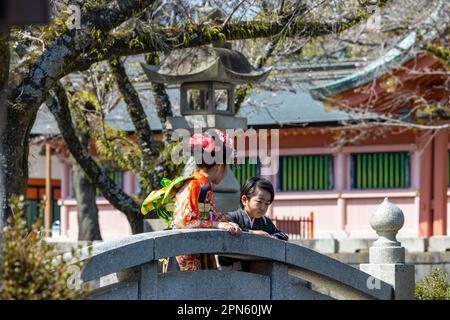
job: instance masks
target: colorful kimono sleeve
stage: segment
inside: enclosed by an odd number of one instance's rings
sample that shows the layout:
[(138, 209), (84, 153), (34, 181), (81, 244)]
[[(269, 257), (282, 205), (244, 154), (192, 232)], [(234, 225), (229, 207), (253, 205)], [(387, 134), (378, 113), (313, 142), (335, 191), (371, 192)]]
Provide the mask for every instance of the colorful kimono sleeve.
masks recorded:
[(200, 185), (198, 181), (194, 180), (188, 182), (186, 186), (178, 193), (175, 202), (175, 209), (173, 214), (174, 220), (174, 224), (176, 228), (213, 228), (214, 226), (212, 220), (204, 219), (200, 217), (200, 211), (198, 205), (198, 200), (200, 193)]

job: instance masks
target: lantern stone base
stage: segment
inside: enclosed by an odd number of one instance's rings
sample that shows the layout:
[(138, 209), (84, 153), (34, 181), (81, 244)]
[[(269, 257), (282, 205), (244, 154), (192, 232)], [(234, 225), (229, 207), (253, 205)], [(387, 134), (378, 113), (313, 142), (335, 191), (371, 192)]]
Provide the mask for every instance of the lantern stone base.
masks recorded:
[(368, 278), (367, 284), (370, 289), (377, 290), (378, 288), (376, 281), (378, 279), (391, 285), (394, 290), (393, 294), (395, 300), (414, 300), (415, 269), (414, 265), (408, 264), (377, 264), (369, 263), (369, 264), (360, 264), (360, 270), (365, 272), (374, 277), (373, 279)]
[(240, 192), (233, 193), (219, 192), (215, 192), (214, 197), (214, 199), (217, 209), (221, 212), (225, 213), (237, 210), (239, 207), (240, 203)]
[(209, 128), (226, 129), (247, 129), (247, 119), (243, 117), (235, 117), (234, 115), (218, 114), (196, 114), (194, 115), (187, 115), (183, 116), (169, 117), (167, 121), (167, 125), (168, 129), (174, 130), (179, 128), (192, 130), (195, 128), (200, 128), (205, 129)]

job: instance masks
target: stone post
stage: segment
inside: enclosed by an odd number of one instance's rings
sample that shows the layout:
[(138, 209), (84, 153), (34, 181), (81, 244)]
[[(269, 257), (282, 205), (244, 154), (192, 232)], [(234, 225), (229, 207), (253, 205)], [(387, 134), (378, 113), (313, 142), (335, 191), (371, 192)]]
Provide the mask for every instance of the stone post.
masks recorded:
[(396, 236), (399, 230), (403, 227), (404, 221), (403, 211), (386, 198), (375, 210), (370, 219), (370, 225), (375, 230), (379, 237), (369, 249), (369, 264), (360, 264), (360, 270), (366, 272), (375, 278), (368, 280), (367, 285), (375, 290), (380, 287), (376, 284), (378, 279), (389, 284), (393, 287), (393, 299), (398, 300), (407, 300), (414, 299), (414, 286), (415, 282), (414, 275), (414, 265), (405, 264), (405, 248), (401, 246), (401, 243), (397, 241)]

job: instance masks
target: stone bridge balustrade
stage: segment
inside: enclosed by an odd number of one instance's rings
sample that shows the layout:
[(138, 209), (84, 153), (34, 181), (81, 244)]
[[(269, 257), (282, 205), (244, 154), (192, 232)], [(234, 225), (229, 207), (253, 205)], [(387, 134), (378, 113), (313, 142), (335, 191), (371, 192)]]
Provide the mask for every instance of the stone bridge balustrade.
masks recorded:
[[(292, 243), (245, 233), (239, 236), (234, 236), (225, 231), (214, 229), (181, 230), (152, 232), (130, 236), (122, 239), (94, 245), (91, 255), (81, 275), (83, 281), (90, 281), (131, 268), (137, 270), (134, 277), (93, 290), (88, 298), (93, 299), (269, 299), (392, 299), (392, 286), (380, 280), (379, 288), (374, 289), (367, 286), (370, 275), (315, 251)], [(190, 253), (211, 253), (228, 255), (251, 261), (251, 272), (227, 270), (204, 270), (189, 272), (179, 272), (159, 273), (158, 258)], [(326, 291), (316, 290), (316, 288), (326, 288)]]
[[(369, 251), (370, 259), (369, 264), (360, 264), (360, 270), (313, 250), (297, 244), (246, 233), (234, 236), (225, 231), (216, 229), (191, 229), (149, 232), (130, 236), (117, 240), (95, 244), (90, 248), (85, 248), (83, 260), (87, 263), (81, 273), (81, 279), (85, 282), (92, 282), (116, 273), (120, 281), (94, 289), (89, 295), (88, 299), (207, 299), (211, 300), (244, 299), (413, 299), (414, 279), (414, 265), (405, 264), (405, 250), (395, 236), (404, 224), (403, 212), (386, 198), (384, 202), (376, 208), (371, 219), (371, 225), (380, 237), (373, 244)], [(162, 273), (158, 264), (160, 258), (196, 253), (207, 253), (224, 255), (250, 261), (250, 272), (227, 270), (206, 270)]]

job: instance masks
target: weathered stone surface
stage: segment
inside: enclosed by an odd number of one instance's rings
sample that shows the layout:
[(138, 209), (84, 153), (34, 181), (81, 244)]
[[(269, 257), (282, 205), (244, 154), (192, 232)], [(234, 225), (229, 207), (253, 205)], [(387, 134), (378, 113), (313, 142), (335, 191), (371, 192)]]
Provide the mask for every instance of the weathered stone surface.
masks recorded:
[(357, 238), (344, 238), (338, 240), (338, 251), (336, 252), (343, 253), (348, 253), (363, 252), (368, 251), (368, 250), (373, 244), (376, 240), (377, 239)]
[(271, 282), (271, 300), (312, 300), (323, 299), (327, 300), (332, 298), (326, 296), (312, 290), (310, 284), (306, 281), (288, 274), (289, 266), (278, 262), (266, 261), (258, 261), (253, 263), (252, 262), (251, 270), (252, 272), (268, 276)]
[(93, 291), (87, 298), (89, 300), (138, 300), (138, 286), (137, 282), (120, 282), (118, 283), (112, 284)]
[(153, 261), (140, 266), (139, 281), (139, 295), (138, 300), (152, 300), (157, 299), (158, 271), (158, 266), (157, 261)]
[[(388, 298), (390, 295), (391, 287), (385, 283), (381, 283), (381, 288), (379, 292), (373, 292), (367, 289), (366, 282), (369, 276), (369, 275), (341, 262), (320, 254), (312, 250), (289, 243), (286, 243), (286, 262), (309, 272), (314, 278), (325, 277), (330, 281), (329, 285), (338, 284), (345, 285), (346, 287), (353, 288), (369, 297), (384, 299)], [(359, 295), (356, 292), (355, 297)]]
[(385, 198), (383, 202), (378, 206), (375, 209), (373, 213), (370, 218), (370, 224), (372, 228), (376, 231), (379, 237), (374, 245), (375, 246), (381, 246), (385, 247), (388, 243), (390, 246), (398, 244), (396, 237), (399, 230), (403, 227), (404, 223), (404, 215), (401, 209), (386, 198)]
[(257, 83), (265, 80), (270, 72), (271, 68), (254, 68), (243, 54), (238, 51), (226, 48), (220, 48), (208, 46), (202, 46), (200, 47), (190, 48), (172, 51), (166, 58), (160, 66), (141, 64), (150, 81), (158, 83), (173, 84), (179, 84), (185, 82), (202, 81), (216, 81), (245, 84), (246, 83)]
[(402, 247), (378, 247), (374, 246), (369, 249), (369, 259), (370, 263), (375, 264), (385, 264), (389, 263), (393, 264), (400, 263), (405, 263), (405, 249)]
[(450, 236), (433, 236), (429, 238), (429, 244), (428, 251), (433, 252), (441, 252), (450, 251)]
[(218, 114), (199, 114), (197, 115), (189, 115), (181, 116), (169, 117), (167, 123), (169, 129), (176, 129), (180, 128), (187, 129), (198, 127), (207, 128), (223, 128), (232, 129), (247, 128), (247, 118), (241, 117), (237, 117), (232, 115)]
[(412, 253), (421, 252), (425, 252), (427, 249), (427, 244), (428, 242), (426, 237), (410, 237), (408, 238), (398, 238), (398, 240), (401, 244), (406, 250), (407, 252)]
[[(335, 241), (339, 242), (338, 243), (336, 252), (341, 253), (352, 253), (363, 252), (367, 251), (374, 243), (378, 239), (372, 238), (343, 238)], [(409, 252), (425, 252), (427, 247), (427, 239), (424, 237), (411, 237), (409, 238), (399, 238), (398, 240), (405, 249)], [(321, 250), (316, 244), (317, 249), (314, 247), (308, 246), (311, 248), (320, 252), (325, 253), (333, 253)], [(322, 239), (312, 240), (313, 241), (318, 241)]]
[[(414, 278), (415, 274), (413, 265), (399, 264), (362, 264), (360, 267), (362, 271), (366, 272), (374, 277), (383, 281), (390, 284), (394, 289), (393, 293), (395, 300), (414, 300), (414, 285), (415, 283)], [(375, 281), (373, 284), (373, 290), (378, 290), (378, 285)]]
[(135, 266), (130, 268), (124, 269), (118, 272), (116, 272), (116, 276), (119, 282), (135, 282), (139, 280), (140, 276), (140, 266)]
[(290, 240), (289, 242), (309, 248), (318, 252), (326, 254), (331, 253), (336, 253), (338, 248), (338, 241), (335, 239), (300, 239), (298, 240)]
[(423, 253), (415, 253), (407, 254), (406, 257), (405, 261), (409, 263), (410, 263), (418, 264), (416, 263), (424, 264), (428, 264), (439, 263), (443, 260), (442, 259), (440, 252), (427, 252)]
[(344, 253), (328, 254), (331, 258), (335, 259), (347, 264), (353, 264), (368, 263), (369, 259), (369, 253), (367, 252), (358, 252), (356, 253)]
[(289, 275), (289, 286), (286, 287), (284, 294), (286, 300), (335, 300), (331, 297), (314, 290), (309, 283), (299, 278)]
[[(150, 235), (147, 233), (125, 237), (121, 239), (101, 243), (92, 247), (93, 249), (92, 253), (85, 268), (82, 273), (82, 278), (84, 281), (88, 281), (131, 267), (153, 260), (154, 256), (154, 235)], [(88, 258), (87, 251), (84, 258)]]
[(157, 299), (173, 299), (202, 300), (238, 300), (242, 299), (257, 300), (270, 300), (270, 282), (269, 277), (257, 274), (228, 270), (201, 270), (193, 272), (172, 272), (158, 275)]

